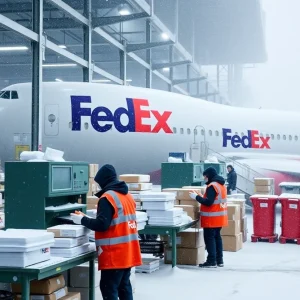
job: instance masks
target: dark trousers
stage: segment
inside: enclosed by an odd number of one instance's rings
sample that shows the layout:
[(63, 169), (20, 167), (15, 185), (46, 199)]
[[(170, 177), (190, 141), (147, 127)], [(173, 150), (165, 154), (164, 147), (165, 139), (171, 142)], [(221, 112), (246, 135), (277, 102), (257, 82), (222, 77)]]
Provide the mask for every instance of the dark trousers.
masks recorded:
[(223, 247), (221, 233), (220, 233), (222, 228), (220, 227), (218, 228), (204, 228), (204, 239), (206, 247), (207, 253), (208, 251), (207, 262), (210, 263), (216, 263), (220, 264), (223, 263)]
[(133, 300), (132, 285), (131, 287), (130, 278), (131, 268), (127, 269), (106, 270), (102, 270), (101, 272), (100, 289), (104, 300)]

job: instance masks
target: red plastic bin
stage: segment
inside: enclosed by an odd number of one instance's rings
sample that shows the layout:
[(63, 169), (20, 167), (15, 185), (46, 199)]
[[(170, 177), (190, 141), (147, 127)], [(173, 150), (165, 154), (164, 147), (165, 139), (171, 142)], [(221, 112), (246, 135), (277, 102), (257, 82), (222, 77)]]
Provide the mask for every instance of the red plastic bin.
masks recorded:
[(282, 211), (281, 216), (282, 217), (281, 224), (281, 229), (282, 231), (279, 240), (280, 243), (286, 243), (287, 240), (296, 240), (299, 245), (300, 243), (300, 195), (295, 194), (283, 194), (278, 197), (282, 207)]
[(276, 217), (276, 212), (275, 208), (278, 201), (278, 195), (254, 195), (250, 197), (250, 199), (253, 205), (253, 227), (254, 233), (251, 238), (254, 243), (259, 239), (267, 239), (271, 242), (275, 242), (277, 240), (278, 236), (275, 231)]

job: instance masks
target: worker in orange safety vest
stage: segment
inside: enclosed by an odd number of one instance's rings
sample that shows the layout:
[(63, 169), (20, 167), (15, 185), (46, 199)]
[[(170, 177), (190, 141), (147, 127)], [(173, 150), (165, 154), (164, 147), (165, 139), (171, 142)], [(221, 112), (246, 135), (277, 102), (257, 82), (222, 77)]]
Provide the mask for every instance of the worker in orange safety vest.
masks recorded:
[(101, 272), (100, 288), (103, 299), (112, 300), (133, 300), (133, 294), (130, 280), (131, 268), (142, 264), (141, 254), (138, 236), (136, 218), (136, 205), (134, 199), (128, 191), (128, 187), (124, 181), (118, 181), (116, 171), (112, 165), (104, 165), (97, 173), (94, 180), (100, 185), (101, 191), (96, 195), (99, 199), (96, 219), (90, 218), (82, 214), (71, 214), (74, 223), (83, 225), (95, 232), (95, 239), (98, 255), (98, 268)]
[(207, 187), (204, 195), (194, 192), (190, 192), (190, 197), (201, 204), (200, 211), (201, 225), (204, 231), (204, 240), (208, 254), (206, 262), (198, 266), (202, 268), (211, 268), (222, 267), (224, 266), (223, 257), (223, 246), (221, 232), (222, 227), (228, 226), (227, 205), (227, 191), (224, 178), (218, 175), (215, 169), (209, 166), (203, 173), (204, 179)]

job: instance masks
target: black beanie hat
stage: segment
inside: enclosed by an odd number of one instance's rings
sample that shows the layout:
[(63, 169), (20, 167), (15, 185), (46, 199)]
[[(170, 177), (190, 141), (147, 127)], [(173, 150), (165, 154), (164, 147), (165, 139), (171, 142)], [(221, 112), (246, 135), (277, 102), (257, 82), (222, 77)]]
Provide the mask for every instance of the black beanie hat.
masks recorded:
[(108, 185), (112, 183), (117, 181), (117, 176), (115, 168), (111, 165), (107, 164), (103, 166), (102, 166), (97, 173), (94, 179), (96, 183), (97, 183), (100, 185), (101, 189), (103, 189)]
[(213, 178), (213, 177), (217, 175), (217, 171), (212, 167), (207, 168), (203, 173), (203, 176), (206, 176), (210, 182)]

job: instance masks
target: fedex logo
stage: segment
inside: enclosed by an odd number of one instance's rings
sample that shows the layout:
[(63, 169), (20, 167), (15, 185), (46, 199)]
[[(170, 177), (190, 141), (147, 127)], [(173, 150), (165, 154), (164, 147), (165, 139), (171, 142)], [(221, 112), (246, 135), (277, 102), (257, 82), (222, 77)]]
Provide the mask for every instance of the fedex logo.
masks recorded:
[(232, 147), (237, 148), (241, 146), (244, 148), (265, 149), (270, 149), (269, 143), (270, 137), (263, 137), (259, 136), (259, 131), (255, 130), (248, 130), (248, 134), (244, 136), (235, 135), (231, 135), (232, 130), (230, 129), (223, 128), (222, 130), (223, 134), (223, 147), (227, 147), (228, 143), (230, 142)]
[[(173, 133), (168, 124), (168, 121), (172, 113), (171, 111), (160, 112), (156, 110), (149, 110), (149, 100), (126, 98), (127, 107), (119, 107), (113, 112), (108, 108), (104, 106), (99, 106), (94, 109), (81, 107), (82, 104), (92, 103), (90, 96), (71, 96), (72, 114), (72, 131), (81, 131), (81, 117), (86, 116), (91, 117), (91, 124), (96, 131), (101, 132), (107, 132), (114, 126), (120, 133), (131, 132), (156, 133), (163, 131), (166, 133)], [(124, 114), (128, 119), (128, 124), (121, 124), (121, 118)], [(153, 126), (143, 123), (147, 120), (151, 120), (155, 119), (155, 125)]]

